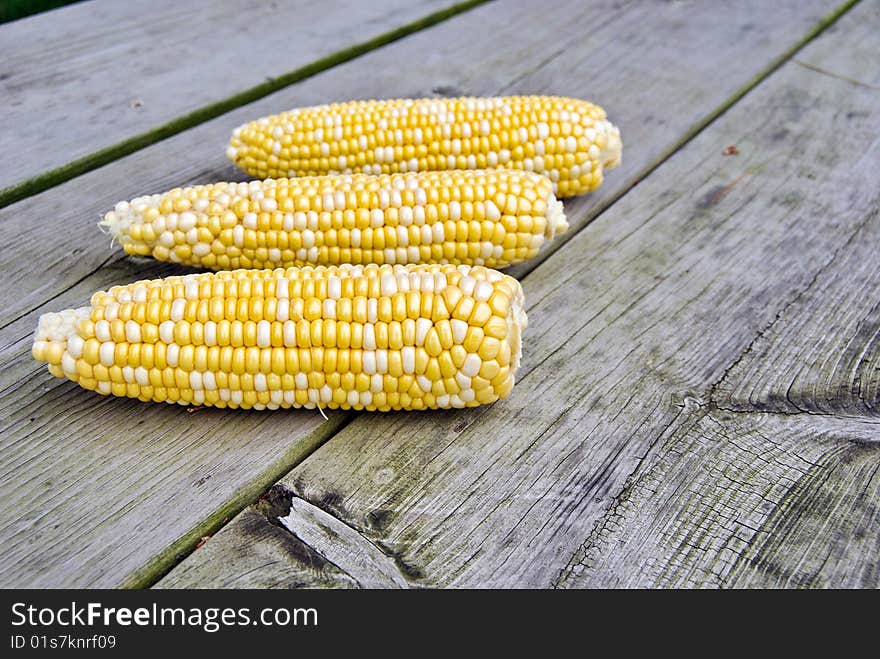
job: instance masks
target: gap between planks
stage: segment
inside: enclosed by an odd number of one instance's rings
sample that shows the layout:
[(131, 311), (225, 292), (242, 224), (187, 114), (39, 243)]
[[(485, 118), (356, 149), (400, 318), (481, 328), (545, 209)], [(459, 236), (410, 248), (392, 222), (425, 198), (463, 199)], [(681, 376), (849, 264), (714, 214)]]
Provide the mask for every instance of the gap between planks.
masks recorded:
[[(683, 134), (681, 138), (637, 173), (634, 182), (598, 205), (583, 225), (552, 242), (536, 257), (525, 263), (505, 270), (510, 274), (522, 280), (571, 240), (577, 236), (626, 195), (644, 179), (651, 174), (713, 124), (737, 103), (784, 65), (793, 60), (796, 55), (858, 4), (862, 0), (848, 0), (822, 19), (797, 42), (773, 60), (744, 85), (730, 95), (718, 106)], [(176, 563), (163, 566), (162, 570), (151, 579), (147, 575), (130, 585), (137, 587), (151, 587), (199, 547), (194, 545), (187, 555), (179, 554)], [(299, 459), (298, 463), (304, 461), (321, 446), (334, 437), (361, 415), (353, 413), (342, 427), (338, 428), (310, 451)], [(242, 511), (250, 508), (271, 495), (280, 485), (274, 484), (252, 502), (238, 510)], [(227, 519), (215, 524), (210, 536), (234, 520)], [(321, 511), (343, 525), (348, 526), (347, 522), (322, 509)], [(655, 443), (660, 441), (661, 436), (657, 436)], [(299, 498), (291, 492), (291, 498)], [(651, 452), (650, 447), (643, 459)], [(310, 546), (306, 541), (305, 546)]]
[(673, 145), (653, 162), (640, 171), (632, 185), (624, 188), (598, 207), (596, 211), (585, 224), (569, 234), (565, 234), (559, 239), (552, 241), (534, 258), (525, 263), (505, 270), (510, 274), (521, 280), (543, 263), (567, 242), (575, 237), (648, 176), (721, 117), (740, 100), (780, 68), (837, 21), (862, 0), (848, 0), (844, 4), (824, 18), (799, 41), (779, 56), (714, 110), (682, 136), (681, 140)]
[(179, 116), (156, 127), (0, 190), (0, 209), (55, 186), (144, 148), (276, 92), (282, 89), (439, 23), (492, 0), (466, 0), (384, 33), (363, 42), (338, 51), (216, 102), (211, 103), (189, 113)]
[[(294, 468), (347, 426), (357, 417), (353, 412), (336, 415), (317, 427), (311, 440), (294, 446), (256, 482), (238, 497), (232, 498), (216, 509), (201, 523), (195, 526), (134, 572), (122, 583), (121, 587), (133, 589), (149, 588), (166, 575), (188, 556), (201, 546), (204, 540), (214, 534), (233, 520), (243, 511), (266, 498), (280, 476)], [(254, 499), (254, 491), (259, 492)]]

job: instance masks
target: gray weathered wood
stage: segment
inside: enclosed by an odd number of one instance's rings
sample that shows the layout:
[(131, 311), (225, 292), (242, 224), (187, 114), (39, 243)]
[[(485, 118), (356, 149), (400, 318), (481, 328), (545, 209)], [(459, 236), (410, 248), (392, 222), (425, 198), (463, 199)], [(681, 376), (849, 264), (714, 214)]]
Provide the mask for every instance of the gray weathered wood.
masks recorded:
[(0, 26), (0, 93), (2, 104), (4, 158), (0, 162), (0, 190), (160, 126), (184, 115), (355, 45), (363, 43), (453, 4), (443, 0), (360, 2), (347, 1), (255, 3), (245, 0), (216, 2), (168, 0), (141, 0), (124, 2), (93, 0)]
[[(184, 409), (102, 399), (48, 376), (26, 353), (38, 313), (83, 303), (93, 289), (171, 271), (168, 266), (145, 265), (107, 253), (107, 241), (95, 233), (94, 220), (119, 199), (180, 184), (236, 176), (220, 150), (231, 128), (246, 118), (292, 105), (339, 98), (341, 90), (353, 97), (425, 94), (438, 85), (469, 93), (548, 91), (596, 98), (606, 104), (629, 138), (623, 169), (611, 173), (600, 194), (571, 204), (575, 226), (583, 226), (587, 219), (725, 102), (726, 98), (794, 44), (830, 9), (830, 3), (789, 3), (755, 20), (754, 12), (665, 6), (649, 9), (641, 5), (583, 4), (574, 1), (547, 9), (531, 3), (493, 3), (318, 76), (253, 105), (187, 132), (0, 212), (0, 260), (5, 279), (0, 352), (7, 366), (0, 381), (6, 416), (0, 465), (11, 476), (0, 488), (4, 507), (0, 537), (5, 547), (0, 580), (5, 585), (108, 585), (142, 583), (186, 548), (266, 483), (267, 474), (287, 461), (288, 467), (348, 418), (331, 413), (331, 424), (321, 426), (318, 414), (303, 412), (268, 414), (185, 413)], [(486, 424), (508, 406), (460, 414), (419, 416), (418, 423), (436, 439), (423, 448), (398, 446), (394, 463), (418, 467), (446, 436), (448, 425), (479, 420)], [(76, 519), (77, 537), (71, 540), (69, 527), (44, 525), (43, 496), (53, 492), (45, 482), (76, 483), (77, 496), (53, 499), (55, 517)], [(370, 416), (363, 426), (377, 437), (409, 432), (414, 420), (402, 415)], [(362, 473), (365, 492), (378, 477), (387, 489), (395, 474), (380, 465)], [(374, 525), (391, 525), (397, 506), (366, 511)], [(707, 52), (704, 58), (684, 57), (691, 42)], [(507, 441), (497, 437), (493, 449), (502, 459), (509, 449)], [(384, 550), (407, 566), (411, 561), (389, 544)], [(594, 32), (571, 34), (572, 25), (594, 25)], [(453, 482), (451, 491), (431, 495), (441, 499), (462, 493)], [(483, 443), (470, 438), (472, 454), (481, 455)], [(631, 232), (645, 219), (639, 216), (629, 218)], [(469, 459), (458, 454), (448, 469)], [(720, 81), (716, 70), (723, 65), (727, 73)], [(573, 323), (569, 309), (559, 318)], [(547, 321), (555, 310), (538, 312)], [(700, 33), (713, 27), (711, 40)], [(333, 471), (343, 474), (344, 460)]]
[[(877, 224), (880, 115), (877, 91), (790, 62), (750, 93), (524, 280), (530, 320), (520, 380), (509, 398), (489, 408), (450, 413), (356, 418), (279, 483), (293, 494), (320, 507), (404, 562), (409, 583), (422, 586), (676, 585), (877, 585), (878, 428), (875, 420), (706, 413), (714, 389), (762, 331), (833, 269), (845, 279), (846, 255), (862, 232)], [(836, 72), (857, 80), (879, 63), (850, 46), (871, 38), (880, 26), (880, 15), (874, 2), (851, 11), (837, 32), (821, 37), (805, 56), (834, 51)], [(841, 299), (821, 298), (828, 307), (858, 306), (863, 319), (878, 298), (876, 285)], [(204, 564), (197, 551), (180, 565), (191, 572), (200, 563), (202, 584), (223, 577), (223, 562)], [(724, 156), (727, 145), (737, 145), (740, 155)], [(594, 558), (590, 548), (607, 536)], [(863, 347), (873, 334), (861, 333)]]
[[(754, 409), (790, 413), (803, 411), (852, 415), (880, 415), (880, 298), (880, 264), (876, 259), (880, 228), (875, 220), (852, 236), (852, 242), (831, 261), (833, 266), (819, 274), (808, 289), (765, 328), (743, 356), (729, 370), (716, 388), (715, 399), (719, 406), (740, 410)], [(796, 63), (820, 74), (837, 78), (845, 83), (880, 91), (880, 70), (875, 39), (851, 40), (846, 50), (838, 51), (836, 39), (828, 38), (815, 43), (808, 52), (797, 56)], [(880, 161), (875, 132), (863, 133), (866, 149), (857, 157), (875, 162)], [(854, 110), (838, 105), (851, 130), (859, 130)], [(829, 35), (849, 38), (847, 22), (829, 27)], [(866, 63), (853, 74), (849, 64), (853, 59)], [(838, 179), (823, 181), (822, 185), (836, 185)]]
[(354, 529), (312, 504), (296, 497), (291, 497), (289, 510), (286, 515), (278, 516), (278, 521), (288, 530), (357, 580), (359, 584), (369, 588), (388, 587), (403, 587), (406, 583), (396, 565), (375, 545)]
[[(754, 409), (787, 413), (809, 412), (880, 416), (880, 265), (877, 255), (880, 242), (880, 220), (875, 206), (871, 221), (851, 237), (851, 241), (832, 258), (807, 289), (768, 324), (741, 358), (728, 371), (716, 390), (717, 405), (738, 410)], [(880, 142), (874, 141), (861, 156), (871, 162), (880, 163)], [(836, 185), (839, 181), (833, 178), (825, 184)]]
[[(228, 526), (223, 528), (206, 547), (205, 557), (211, 556), (227, 569), (222, 581), (210, 582), (218, 587), (236, 587), (240, 582), (248, 587), (290, 584), (313, 587), (401, 588), (408, 584), (400, 573), (407, 568), (358, 532), (318, 507), (292, 495), (283, 487), (276, 486), (255, 506), (245, 510)], [(191, 570), (186, 566), (175, 570), (159, 583), (161, 588), (193, 588), (202, 586), (201, 563), (194, 563)], [(333, 579), (327, 579), (327, 566), (332, 566)], [(268, 554), (273, 560), (265, 560)]]
[[(200, 553), (207, 560), (222, 562), (228, 569), (224, 578), (205, 585), (186, 569), (177, 570), (163, 581), (162, 587), (196, 587), (233, 588), (242, 583), (251, 588), (301, 588), (305, 587), (340, 588), (357, 587), (357, 582), (275, 521), (279, 515), (285, 515), (290, 505), (289, 499), (284, 498), (284, 510), (277, 509), (272, 505), (260, 504), (261, 511), (251, 507), (246, 509), (200, 548)], [(274, 514), (273, 521), (267, 522), (267, 514)]]
[(0, 564), (0, 583), (32, 587), (137, 585), (180, 554), (187, 554), (202, 535), (257, 498), (283, 471), (313, 450), (345, 421), (346, 414), (334, 414), (327, 422), (317, 413), (290, 414), (272, 423), (268, 415), (230, 414), (206, 408), (191, 413), (179, 406), (144, 405), (132, 400), (97, 398), (75, 387), (57, 386), (37, 372), (17, 382), (14, 394), (5, 389), (0, 407), (2, 444), (3, 510), (0, 531), (5, 540), (4, 558)]
[(809, 415), (785, 416), (757, 413), (733, 413), (691, 403), (683, 412), (684, 419), (675, 431), (662, 437), (626, 482), (620, 494), (596, 524), (554, 585), (561, 588), (753, 587), (880, 587), (880, 534), (878, 530), (878, 504), (880, 497), (880, 425), (877, 421)]

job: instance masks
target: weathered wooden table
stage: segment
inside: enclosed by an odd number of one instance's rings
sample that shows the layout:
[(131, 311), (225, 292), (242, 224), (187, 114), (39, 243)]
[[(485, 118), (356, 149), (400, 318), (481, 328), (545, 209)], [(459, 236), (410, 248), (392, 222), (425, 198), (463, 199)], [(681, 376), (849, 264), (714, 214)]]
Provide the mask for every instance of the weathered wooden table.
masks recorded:
[[(880, 577), (880, 1), (813, 0), (778, 2), (498, 2), (466, 7), (447, 0), (271, 3), (94, 0), (0, 26), (2, 320), (0, 586), (630, 587), (878, 587)], [(352, 98), (553, 92), (601, 102), (623, 132), (624, 162), (597, 193), (566, 203), (572, 229), (537, 260), (511, 271), (524, 282), (530, 320), (519, 381), (509, 398), (490, 407), (438, 413), (370, 414), (199, 410), (102, 397), (50, 376), (28, 353), (39, 314), (83, 304), (93, 290), (179, 269), (127, 259), (95, 227), (101, 213), (123, 199), (188, 183), (244, 178), (223, 156), (227, 135), (244, 120), (298, 106)]]

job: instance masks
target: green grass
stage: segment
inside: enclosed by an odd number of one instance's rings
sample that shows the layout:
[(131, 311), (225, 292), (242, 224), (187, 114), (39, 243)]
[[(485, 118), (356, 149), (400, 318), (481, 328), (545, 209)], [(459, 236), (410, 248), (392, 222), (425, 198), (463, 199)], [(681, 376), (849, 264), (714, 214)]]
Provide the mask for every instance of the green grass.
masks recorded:
[(0, 4), (0, 23), (10, 22), (24, 17), (54, 9), (81, 1), (82, 0), (3, 0)]

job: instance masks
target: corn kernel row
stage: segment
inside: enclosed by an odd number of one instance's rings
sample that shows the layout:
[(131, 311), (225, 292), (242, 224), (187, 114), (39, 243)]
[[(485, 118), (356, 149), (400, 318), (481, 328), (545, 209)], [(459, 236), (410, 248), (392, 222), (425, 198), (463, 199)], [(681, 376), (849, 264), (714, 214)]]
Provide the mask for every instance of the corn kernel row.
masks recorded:
[(521, 288), (515, 279), (486, 268), (446, 265), (377, 266), (371, 265), (211, 273), (138, 282), (94, 294), (89, 307), (42, 315), (31, 352), (37, 360), (48, 362), (49, 372), (101, 393), (147, 400), (238, 408), (318, 407), (377, 410), (464, 407), (491, 402), (510, 393), (519, 361), (521, 332), (525, 325)]
[(549, 179), (527, 172), (496, 171), (434, 172), (385, 176), (350, 175), (213, 184), (174, 189), (166, 193), (140, 197), (117, 205), (103, 220), (127, 253), (213, 269), (296, 267), (307, 265), (437, 263), (465, 264), (504, 267), (533, 257), (545, 242), (568, 227), (561, 204), (555, 199)]
[(226, 155), (247, 173), (258, 178), (303, 176), (359, 172), (370, 174), (463, 169), (507, 168), (532, 171), (549, 176), (559, 198), (590, 192), (601, 185), (605, 169), (618, 165), (622, 148), (618, 129), (607, 120), (603, 108), (579, 99), (550, 96), (516, 96), (493, 98), (437, 98), (347, 102), (297, 109), (247, 123), (234, 130)]

